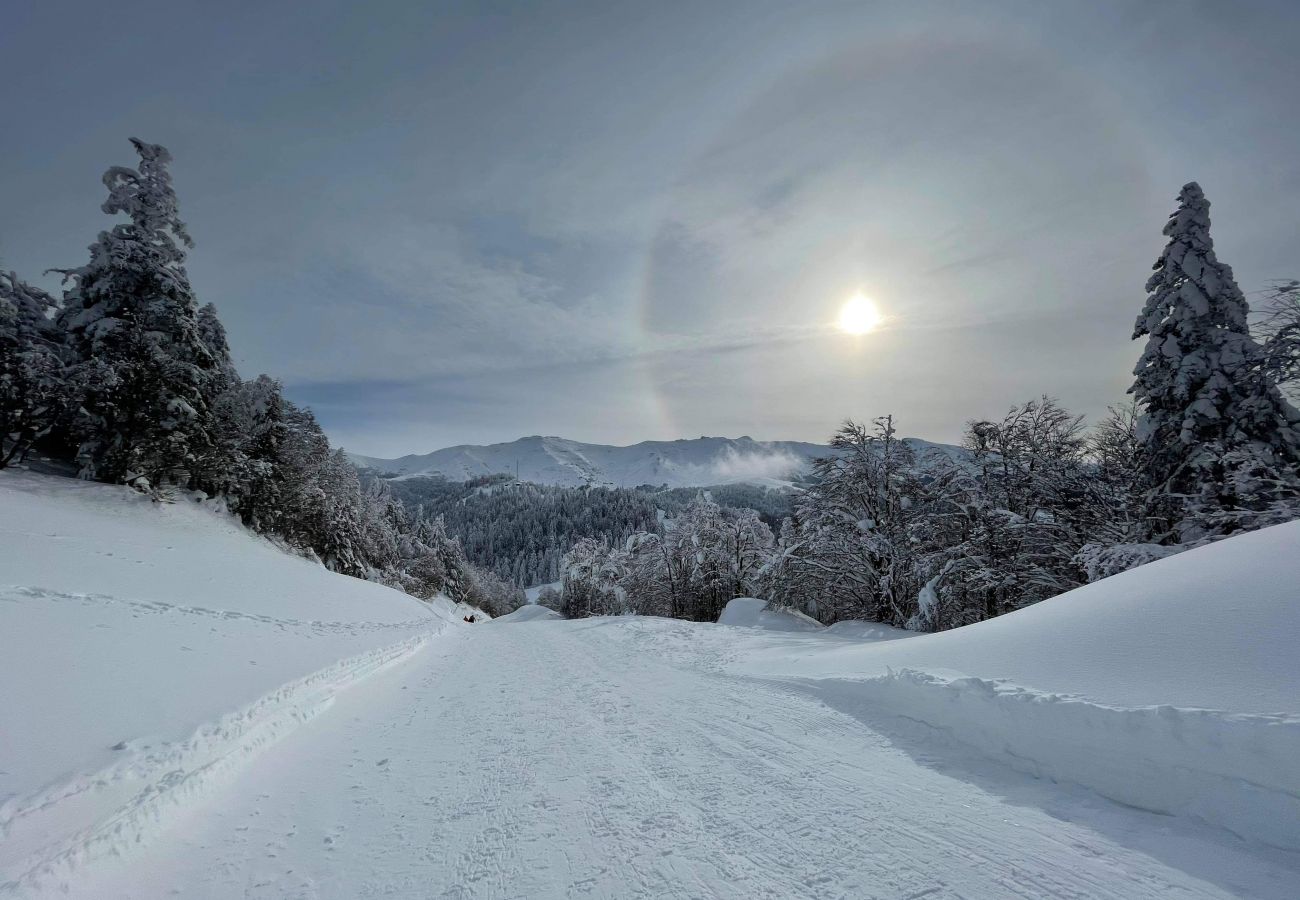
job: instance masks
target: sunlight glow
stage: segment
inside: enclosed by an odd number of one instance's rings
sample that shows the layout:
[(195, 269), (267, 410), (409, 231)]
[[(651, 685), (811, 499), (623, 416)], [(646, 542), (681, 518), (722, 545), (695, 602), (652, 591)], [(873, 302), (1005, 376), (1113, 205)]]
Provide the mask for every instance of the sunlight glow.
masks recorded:
[(849, 334), (860, 335), (866, 334), (876, 329), (883, 322), (883, 317), (874, 303), (860, 292), (851, 298), (841, 308), (837, 322), (837, 326), (843, 331)]

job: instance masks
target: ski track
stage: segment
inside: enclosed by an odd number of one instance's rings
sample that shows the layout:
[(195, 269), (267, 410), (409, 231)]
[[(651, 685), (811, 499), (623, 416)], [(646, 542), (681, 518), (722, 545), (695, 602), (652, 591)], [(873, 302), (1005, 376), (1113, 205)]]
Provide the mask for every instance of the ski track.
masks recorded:
[(44, 888), (71, 897), (306, 898), (398, 897), (1105, 898), (1294, 897), (1300, 881), (1300, 860), (1205, 828), (1116, 806), (1083, 791), (1028, 778), (997, 767), (930, 759), (896, 735), (829, 707), (797, 684), (728, 675), (716, 640), (702, 638), (701, 626), (654, 620), (587, 620), (457, 628), (366, 680), (261, 754), (226, 792), (176, 811), (171, 828), (142, 849), (106, 859)]
[[(277, 740), (330, 707), (338, 693), (419, 650), (436, 633), (424, 619), (425, 632), (344, 659), (273, 690), (251, 704), (198, 728), (189, 739), (134, 748), (123, 743), (125, 758), (101, 770), (76, 774), (27, 797), (11, 799), (0, 805), (0, 837), (8, 847), (0, 856), (1, 868), (0, 896), (40, 894), (100, 857), (123, 854), (165, 828), (172, 819), (233, 778), (238, 771)], [(348, 631), (390, 627), (381, 623), (292, 622), (237, 613), (26, 589), (16, 593), (26, 597), (116, 603), (140, 610), (256, 620), (269, 626)], [(15, 858), (13, 848), (40, 848)], [(50, 834), (63, 835), (46, 844)]]
[(32, 586), (0, 586), (0, 602), (19, 603), (34, 601), (78, 603), (87, 606), (119, 607), (138, 614), (194, 616), (211, 619), (246, 621), (284, 631), (310, 632), (316, 634), (348, 634), (427, 627), (429, 621), (427, 617), (398, 622), (336, 621), (289, 619), (229, 610), (217, 610), (156, 600), (136, 600), (107, 595), (63, 592)]

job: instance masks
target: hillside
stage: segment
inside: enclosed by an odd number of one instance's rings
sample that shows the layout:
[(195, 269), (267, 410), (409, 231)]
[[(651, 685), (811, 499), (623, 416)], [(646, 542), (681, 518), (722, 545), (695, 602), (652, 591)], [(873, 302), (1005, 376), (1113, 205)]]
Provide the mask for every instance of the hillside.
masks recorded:
[(757, 629), (712, 638), (737, 674), (790, 680), (834, 707), (875, 722), (899, 716), (1020, 771), (1083, 785), (1115, 801), (1161, 813), (1197, 817), (1247, 838), (1300, 851), (1300, 682), (1296, 653), (1300, 616), (1295, 587), (1300, 581), (1300, 522), (1292, 522), (1206, 546), (1097, 582), (993, 620), (937, 634), (894, 631), (888, 641), (845, 639), (856, 623), (844, 623), (812, 635), (792, 635), (803, 623), (782, 613), (769, 613), (779, 637)]
[[(385, 459), (349, 454), (355, 465), (390, 476), (440, 475), (456, 482), (493, 474), (517, 474), (521, 480), (546, 485), (571, 486), (597, 485), (627, 487), (642, 485), (691, 487), (738, 483), (778, 486), (789, 483), (808, 471), (812, 459), (831, 452), (825, 445), (791, 441), (757, 441), (747, 436), (739, 438), (706, 437), (669, 441), (648, 441), (624, 447), (583, 443), (562, 438), (533, 436), (506, 443), (483, 446), (461, 445), (424, 454)], [(912, 439), (906, 439), (921, 458), (962, 453), (958, 448)]]
[(0, 474), (0, 685), (0, 835), (0, 885), (44, 871), (62, 872), (104, 853), (115, 852), (165, 824), (173, 814), (230, 779), (263, 748), (328, 708), (337, 692), (412, 652), (463, 616), (446, 600), (425, 603), (389, 588), (329, 572), (317, 563), (288, 554), (221, 513), (188, 500), (157, 504), (126, 488), (6, 470)]

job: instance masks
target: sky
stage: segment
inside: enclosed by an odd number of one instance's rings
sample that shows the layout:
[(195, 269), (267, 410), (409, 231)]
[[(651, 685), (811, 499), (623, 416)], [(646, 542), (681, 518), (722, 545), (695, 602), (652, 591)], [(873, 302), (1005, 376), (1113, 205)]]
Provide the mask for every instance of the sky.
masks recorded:
[[(1248, 294), (1300, 273), (1300, 5), (1294, 2), (962, 3), (581, 2), (159, 3), (8, 0), (0, 21), (0, 265), (52, 289), (44, 269), (82, 264), (88, 243), (112, 221), (99, 211), (104, 169), (134, 162), (129, 136), (168, 146), (183, 217), (197, 243), (187, 265), (198, 300), (217, 304), (243, 375), (272, 374), (348, 449), (381, 458), (542, 433), (612, 444), (708, 435), (824, 441), (842, 420), (893, 414), (903, 434), (956, 442), (967, 423), (1046, 393), (1093, 420), (1124, 396), (1139, 349), (1130, 333), (1180, 185), (1196, 179), (1210, 198), (1217, 250)], [(853, 336), (833, 327), (840, 306), (858, 292), (870, 297), (886, 319), (874, 332)]]

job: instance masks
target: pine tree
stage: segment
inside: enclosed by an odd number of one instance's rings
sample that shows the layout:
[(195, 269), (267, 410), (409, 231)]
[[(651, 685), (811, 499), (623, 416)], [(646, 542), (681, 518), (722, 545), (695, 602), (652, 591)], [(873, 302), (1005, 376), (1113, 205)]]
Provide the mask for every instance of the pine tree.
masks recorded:
[(30, 447), (63, 420), (68, 404), (61, 340), (50, 317), (58, 304), (49, 294), (22, 281), (13, 273), (0, 272), (0, 469), (22, 460)]
[(1264, 349), (1266, 370), (1291, 399), (1300, 399), (1300, 280), (1275, 281), (1266, 291), (1263, 302), (1263, 314), (1259, 329), (1261, 341)]
[(126, 214), (131, 220), (100, 234), (87, 265), (63, 273), (73, 282), (60, 323), (67, 333), (83, 414), (76, 427), (81, 443), (78, 455), (85, 477), (145, 484), (187, 481), (197, 457), (209, 441), (207, 405), (221, 366), (202, 336), (197, 308), (183, 263), (192, 241), (178, 215), (176, 198), (167, 166), (172, 157), (164, 147), (131, 139), (140, 159), (139, 168), (111, 167), (102, 179), (110, 195), (101, 207), (107, 215)]
[(205, 346), (212, 358), (214, 373), (209, 380), (209, 396), (214, 397), (238, 381), (239, 377), (231, 356), (226, 330), (219, 318), (214, 304), (208, 303), (197, 310), (197, 328), (198, 336)]
[(1284, 400), (1266, 368), (1264, 354), (1247, 329), (1248, 305), (1228, 266), (1217, 261), (1210, 233), (1209, 204), (1197, 183), (1187, 183), (1179, 194), (1179, 205), (1163, 230), (1169, 240), (1146, 286), (1149, 296), (1135, 326), (1133, 338), (1147, 337), (1146, 347), (1134, 371), (1136, 379), (1131, 391), (1143, 409), (1138, 430), (1147, 482), (1146, 511), (1148, 537), (1161, 543), (1186, 542), (1260, 526), (1292, 517), (1300, 492), (1300, 414)]

